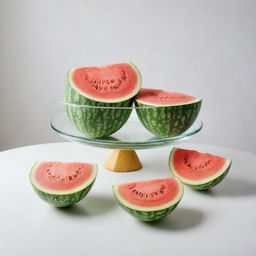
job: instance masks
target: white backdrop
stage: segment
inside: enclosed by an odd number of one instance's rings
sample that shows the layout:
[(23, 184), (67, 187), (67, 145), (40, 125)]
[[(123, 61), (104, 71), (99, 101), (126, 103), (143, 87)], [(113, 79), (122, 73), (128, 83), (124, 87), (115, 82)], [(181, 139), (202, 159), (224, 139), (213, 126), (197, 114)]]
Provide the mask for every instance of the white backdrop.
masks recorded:
[(63, 99), (64, 83), (67, 69), (80, 66), (101, 65), (129, 61), (135, 62), (143, 74), (143, 87), (160, 88), (190, 94), (204, 99), (200, 117), (206, 124), (201, 133), (191, 140), (194, 142), (232, 147), (256, 152), (255, 137), (256, 116), (254, 112), (256, 108), (255, 98), (256, 94), (255, 84), (256, 62), (256, 38), (255, 34), (256, 20), (256, 1), (252, 0), (229, 1), (219, 0), (170, 1), (136, 0), (123, 1), (117, 0), (78, 0), (74, 1), (58, 0), (0, 0), (1, 45), (0, 68), (0, 150), (26, 145), (63, 140), (49, 128), (49, 119), (63, 109), (56, 101)]

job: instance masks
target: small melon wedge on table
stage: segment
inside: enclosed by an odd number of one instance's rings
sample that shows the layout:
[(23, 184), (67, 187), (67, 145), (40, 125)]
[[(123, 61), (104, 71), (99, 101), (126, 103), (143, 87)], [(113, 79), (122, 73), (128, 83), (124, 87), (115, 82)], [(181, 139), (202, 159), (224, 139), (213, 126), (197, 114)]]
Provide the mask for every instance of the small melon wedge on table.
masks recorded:
[(142, 123), (150, 132), (159, 137), (172, 137), (177, 136), (181, 134), (187, 130), (193, 124), (197, 117), (201, 107), (202, 100), (198, 98), (180, 93), (168, 92), (162, 90), (154, 89), (141, 89), (135, 99), (135, 103), (138, 108), (136, 108), (137, 115)]
[(57, 207), (65, 207), (70, 206), (78, 202), (84, 198), (88, 193), (92, 187), (95, 181), (97, 174), (97, 164), (83, 163), (46, 162), (37, 162), (32, 168), (30, 172), (30, 181), (34, 189), (41, 199)]
[(68, 118), (79, 131), (87, 136), (94, 138), (98, 138), (110, 135), (120, 129), (125, 123), (129, 117), (132, 110), (129, 106), (132, 106), (134, 97), (140, 89), (141, 85), (141, 76), (139, 71), (135, 65), (131, 63), (121, 63), (99, 67), (87, 67), (75, 68), (68, 71), (65, 92), (65, 103), (68, 103), (65, 107)]
[(208, 189), (220, 183), (222, 179), (226, 176), (231, 166), (231, 160), (226, 158), (206, 153), (201, 153), (194, 150), (190, 150), (178, 148), (173, 148), (170, 154), (169, 161), (169, 167), (171, 171), (174, 176), (179, 178), (183, 183), (190, 186), (195, 189), (202, 190)]
[(125, 184), (113, 185), (113, 192), (120, 206), (126, 211), (133, 216), (143, 221), (151, 222), (162, 218), (166, 216), (172, 212), (177, 206), (181, 199), (183, 195), (183, 186), (181, 182), (176, 178), (167, 178), (165, 179), (159, 179), (143, 181), (134, 182)]

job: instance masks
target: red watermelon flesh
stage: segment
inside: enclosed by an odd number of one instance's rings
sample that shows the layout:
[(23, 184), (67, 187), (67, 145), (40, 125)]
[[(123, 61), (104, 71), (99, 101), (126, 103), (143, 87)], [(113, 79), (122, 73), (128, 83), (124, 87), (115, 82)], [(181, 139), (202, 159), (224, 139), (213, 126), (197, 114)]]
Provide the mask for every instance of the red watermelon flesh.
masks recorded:
[(199, 99), (193, 96), (190, 96), (185, 94), (174, 92), (167, 92), (162, 90), (156, 89), (154, 89), (142, 88), (136, 97), (136, 101), (140, 102), (144, 104), (154, 105), (167, 106), (178, 105), (192, 103), (198, 101)]
[(141, 207), (150, 208), (158, 207), (169, 203), (173, 201), (177, 198), (181, 191), (180, 184), (176, 178), (169, 178), (165, 179), (158, 179), (146, 181), (135, 182), (126, 184), (122, 184), (118, 185), (117, 192), (122, 200), (124, 200), (129, 204)]
[(131, 63), (120, 63), (106, 66), (98, 67), (83, 67), (71, 70), (71, 79), (74, 87), (82, 94), (86, 97), (95, 100), (101, 101), (101, 100), (105, 101), (109, 100), (112, 101), (116, 99), (122, 99), (124, 100), (132, 97), (137, 94), (140, 88), (141, 83), (141, 79), (140, 74), (137, 68)]
[(58, 191), (71, 190), (75, 189), (83, 185), (92, 178), (95, 174), (95, 169), (94, 164), (73, 162), (74, 163), (52, 162), (42, 162), (37, 164), (37, 165), (33, 170), (33, 178), (34, 182), (38, 184), (42, 188), (54, 191)]
[(230, 163), (230, 160), (222, 157), (206, 153), (201, 153), (194, 150), (189, 150), (177, 148), (174, 148), (170, 156), (170, 168), (177, 176), (187, 180), (193, 181), (197, 181), (209, 179), (213, 177), (219, 173), (224, 171)]

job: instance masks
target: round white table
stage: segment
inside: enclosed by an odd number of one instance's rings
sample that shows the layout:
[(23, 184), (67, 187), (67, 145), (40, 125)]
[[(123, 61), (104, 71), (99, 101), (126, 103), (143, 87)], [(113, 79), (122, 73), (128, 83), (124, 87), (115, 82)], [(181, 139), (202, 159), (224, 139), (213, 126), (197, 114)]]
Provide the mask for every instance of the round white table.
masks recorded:
[[(232, 255), (256, 256), (256, 155), (246, 152), (237, 150), (204, 145), (182, 144), (177, 146), (229, 157), (234, 161), (230, 172), (223, 182), (208, 192), (198, 192), (186, 187), (182, 201), (174, 212), (161, 221), (154, 223), (143, 223), (130, 216), (119, 207), (112, 194), (112, 184), (125, 183), (133, 181), (151, 179), (170, 176), (167, 163), (170, 147), (137, 151), (144, 166), (142, 170), (130, 173), (115, 173), (105, 170), (102, 164), (111, 150), (90, 147), (68, 142), (29, 146), (1, 152), (0, 157), (1, 176), (0, 181), (1, 200), (0, 221), (0, 256), (60, 255), (65, 256), (88, 255), (92, 256), (103, 255), (127, 255), (131, 256), (144, 255), (191, 255), (222, 255)], [(34, 192), (29, 182), (28, 175), (34, 162), (47, 160), (97, 162), (99, 166), (99, 173), (93, 188), (86, 198), (73, 207), (61, 209), (55, 208), (42, 201)]]

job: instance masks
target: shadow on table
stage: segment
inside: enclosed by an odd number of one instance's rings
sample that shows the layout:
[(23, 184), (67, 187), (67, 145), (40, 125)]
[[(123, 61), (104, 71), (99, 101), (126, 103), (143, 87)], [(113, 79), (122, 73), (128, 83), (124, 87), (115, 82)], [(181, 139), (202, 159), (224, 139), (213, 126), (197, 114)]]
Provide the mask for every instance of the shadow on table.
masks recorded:
[(200, 225), (204, 218), (204, 216), (202, 212), (196, 209), (182, 207), (184, 208), (178, 208), (172, 213), (168, 216), (161, 220), (155, 222), (149, 223), (143, 223), (143, 224), (148, 226), (154, 228), (160, 229), (168, 231), (181, 231), (194, 228), (195, 227), (199, 225)]
[(256, 196), (256, 183), (253, 182), (248, 180), (235, 178), (233, 177), (228, 177), (224, 180), (218, 185), (209, 190), (203, 191), (196, 191), (196, 192), (210, 196), (225, 197), (233, 197), (252, 196)]
[(63, 213), (76, 216), (87, 216), (87, 217), (95, 215), (103, 214), (109, 211), (114, 207), (116, 206), (116, 202), (110, 198), (109, 198), (102, 196), (97, 195), (87, 196), (84, 200), (81, 201), (77, 204), (73, 206), (64, 208), (57, 208), (57, 210)]

